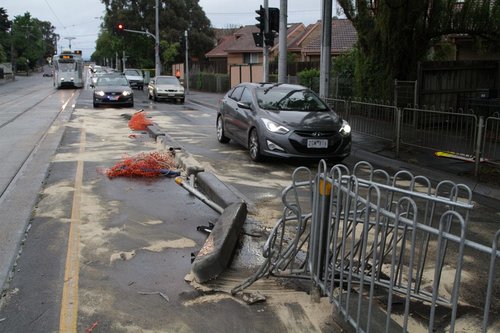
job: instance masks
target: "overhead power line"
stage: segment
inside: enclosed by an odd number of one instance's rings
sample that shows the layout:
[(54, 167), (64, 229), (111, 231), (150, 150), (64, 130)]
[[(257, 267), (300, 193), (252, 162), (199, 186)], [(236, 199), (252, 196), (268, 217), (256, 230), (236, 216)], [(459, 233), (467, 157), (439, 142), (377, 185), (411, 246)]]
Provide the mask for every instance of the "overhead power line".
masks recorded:
[(61, 21), (49, 3), (48, 0), (44, 0), (47, 6), (59, 23), (63, 29), (66, 29), (66, 27)]

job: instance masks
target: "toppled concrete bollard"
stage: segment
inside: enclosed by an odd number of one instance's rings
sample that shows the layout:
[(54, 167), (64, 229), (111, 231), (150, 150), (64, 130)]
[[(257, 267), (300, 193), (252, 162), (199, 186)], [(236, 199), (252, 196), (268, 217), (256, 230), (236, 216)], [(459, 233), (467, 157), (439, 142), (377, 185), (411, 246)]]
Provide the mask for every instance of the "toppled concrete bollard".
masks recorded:
[(202, 283), (215, 278), (226, 269), (229, 264), (239, 236), (247, 215), (247, 208), (245, 202), (236, 202), (225, 208), (207, 239), (204, 245), (199, 252), (192, 265), (191, 269), (197, 283)]

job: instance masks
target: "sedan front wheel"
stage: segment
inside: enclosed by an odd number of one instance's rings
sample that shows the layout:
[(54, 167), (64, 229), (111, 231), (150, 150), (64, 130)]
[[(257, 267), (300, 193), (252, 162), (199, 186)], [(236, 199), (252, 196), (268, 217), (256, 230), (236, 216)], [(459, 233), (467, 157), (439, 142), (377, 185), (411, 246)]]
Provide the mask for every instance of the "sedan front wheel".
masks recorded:
[(255, 128), (251, 131), (249, 141), (249, 154), (252, 160), (256, 162), (262, 161), (263, 159), (260, 146), (258, 134), (257, 130)]
[(217, 131), (217, 138), (220, 143), (227, 143), (231, 140), (229, 138), (225, 136), (224, 126), (222, 117), (220, 114), (217, 119), (216, 129)]

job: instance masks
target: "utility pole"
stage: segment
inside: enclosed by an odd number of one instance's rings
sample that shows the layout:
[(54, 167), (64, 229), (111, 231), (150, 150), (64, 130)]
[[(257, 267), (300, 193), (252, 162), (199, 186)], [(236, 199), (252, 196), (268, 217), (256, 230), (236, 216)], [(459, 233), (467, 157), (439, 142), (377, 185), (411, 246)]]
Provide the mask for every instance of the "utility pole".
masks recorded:
[(155, 11), (155, 75), (157, 76), (161, 75), (161, 67), (159, 51), (160, 44), (159, 27), (159, 0), (156, 0)]
[(125, 50), (124, 51), (123, 49), (122, 54), (123, 70), (121, 71), (125, 71), (126, 67), (126, 62), (127, 58)]
[(266, 44), (266, 40), (265, 36), (269, 33), (269, 7), (268, 0), (264, 0), (264, 7), (265, 15), (264, 26), (263, 47), (263, 82), (268, 82), (269, 80), (269, 48)]
[(185, 79), (186, 94), (189, 94), (189, 61), (188, 52), (189, 48), (188, 43), (188, 30), (185, 30), (185, 72), (185, 76), (184, 81)]
[(319, 93), (320, 97), (325, 98), (329, 98), (329, 90), (331, 54), (331, 41), (332, 19), (332, 0), (323, 0), (322, 5), (322, 29), (320, 61), (320, 82)]
[(279, 33), (279, 47), (278, 70), (278, 83), (286, 83), (287, 71), (287, 6), (288, 0), (280, 0), (280, 10)]

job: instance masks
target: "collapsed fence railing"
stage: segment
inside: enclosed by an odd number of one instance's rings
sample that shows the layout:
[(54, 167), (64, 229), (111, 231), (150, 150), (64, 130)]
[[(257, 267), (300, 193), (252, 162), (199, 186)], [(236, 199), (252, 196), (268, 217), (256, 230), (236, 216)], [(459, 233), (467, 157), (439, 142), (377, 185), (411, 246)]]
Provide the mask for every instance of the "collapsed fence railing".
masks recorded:
[(315, 287), (329, 297), (345, 320), (361, 332), (380, 331), (408, 331), (414, 307), (427, 313), (426, 325), (429, 332), (445, 328), (453, 333), (458, 313), (460, 288), (464, 271), (464, 252), (477, 251), (483, 256), (488, 255), (490, 266), (486, 284), (488, 292), (483, 305), (482, 331), (486, 333), (496, 276), (495, 271), (500, 253), (497, 249), (500, 231), (496, 235), (491, 247), (476, 243), (465, 238), (470, 213), (473, 207), (471, 190), (467, 186), (444, 180), (434, 187), (426, 177), (413, 175), (405, 170), (390, 176), (385, 170), (375, 170), (367, 161), (356, 164), (352, 173), (343, 165), (336, 165), (328, 171), (323, 160), (316, 175), (304, 167), (297, 168), (292, 177), (292, 184), (284, 190), (282, 198), (284, 205), (283, 216), (273, 229), (264, 247), (265, 262), (255, 274), (232, 291), (236, 293), (247, 287), (260, 278), (268, 275), (310, 279)]

